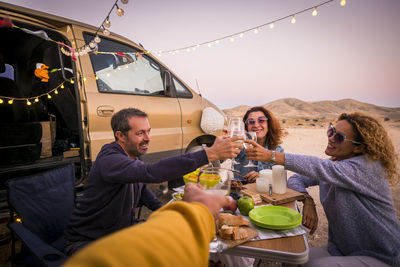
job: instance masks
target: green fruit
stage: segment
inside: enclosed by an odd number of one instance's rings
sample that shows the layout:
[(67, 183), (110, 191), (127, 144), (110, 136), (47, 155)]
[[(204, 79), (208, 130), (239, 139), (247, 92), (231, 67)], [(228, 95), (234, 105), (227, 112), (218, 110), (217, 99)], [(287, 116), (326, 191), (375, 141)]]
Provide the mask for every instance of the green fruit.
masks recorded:
[(248, 216), (249, 212), (254, 208), (254, 202), (252, 198), (247, 196), (242, 196), (244, 197), (239, 198), (238, 203), (238, 208), (241, 214), (245, 216)]

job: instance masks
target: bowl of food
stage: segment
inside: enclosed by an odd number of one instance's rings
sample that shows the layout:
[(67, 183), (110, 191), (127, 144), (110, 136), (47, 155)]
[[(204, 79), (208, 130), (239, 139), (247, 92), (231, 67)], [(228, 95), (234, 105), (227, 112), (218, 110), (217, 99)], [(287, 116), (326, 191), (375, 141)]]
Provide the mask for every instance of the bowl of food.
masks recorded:
[(184, 193), (182, 192), (176, 192), (172, 194), (172, 198), (176, 201), (179, 201), (183, 199)]
[(200, 170), (199, 168), (194, 171), (183, 176), (183, 179), (185, 184), (188, 183), (197, 183), (197, 180)]

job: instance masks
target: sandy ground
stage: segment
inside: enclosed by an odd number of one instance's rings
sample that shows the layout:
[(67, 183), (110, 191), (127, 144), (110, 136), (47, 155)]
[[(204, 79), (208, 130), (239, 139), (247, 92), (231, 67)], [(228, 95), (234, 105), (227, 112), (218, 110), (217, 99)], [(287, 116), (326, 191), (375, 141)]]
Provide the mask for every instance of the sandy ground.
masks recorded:
[[(326, 131), (326, 127), (311, 127), (299, 126), (286, 128), (287, 134), (282, 145), (287, 153), (294, 153), (326, 157), (324, 153), (327, 144)], [(315, 201), (319, 218), (318, 228), (313, 236), (309, 235), (307, 237), (310, 247), (325, 245), (327, 244), (327, 221), (323, 210), (319, 200), (319, 192), (318, 187), (313, 187), (308, 189)], [(400, 153), (400, 127), (396, 124), (394, 125), (390, 124), (387, 128), (396, 148), (397, 153)], [(9, 244), (5, 243), (0, 244), (0, 266), (10, 266), (6, 261), (9, 255), (10, 249)], [(394, 203), (397, 210), (398, 217), (400, 220), (400, 184), (392, 189), (392, 195), (394, 199)], [(165, 203), (169, 201), (171, 197), (171, 190), (164, 194), (163, 195), (159, 189), (160, 184), (154, 184), (150, 186), (158, 194), (163, 203)], [(281, 263), (267, 262), (262, 262), (260, 266), (281, 266)], [(142, 212), (142, 218), (146, 218), (150, 213), (145, 207)], [(288, 177), (291, 175), (289, 172)]]

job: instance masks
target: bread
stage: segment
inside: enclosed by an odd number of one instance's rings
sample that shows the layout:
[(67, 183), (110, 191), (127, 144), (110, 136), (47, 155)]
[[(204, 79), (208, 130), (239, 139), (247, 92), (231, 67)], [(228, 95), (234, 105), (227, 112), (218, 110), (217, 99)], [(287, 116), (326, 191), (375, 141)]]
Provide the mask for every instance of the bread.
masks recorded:
[(219, 215), (218, 224), (220, 226), (224, 225), (233, 226), (248, 226), (250, 225), (249, 221), (245, 219), (241, 216), (238, 216), (232, 215), (228, 213), (222, 213)]
[(231, 240), (239, 240), (244, 239), (248, 237), (247, 231), (239, 226), (233, 226), (221, 225), (223, 226), (219, 229), (218, 233), (221, 238)]
[(232, 238), (232, 240), (237, 240), (244, 239), (248, 237), (247, 231), (243, 228), (237, 227), (237, 229), (233, 229)]
[(245, 219), (241, 216), (237, 216), (226, 213), (221, 213), (219, 216), (217, 223), (218, 227), (218, 233), (221, 238), (231, 240), (237, 240), (244, 239), (248, 237), (247, 231), (239, 226), (249, 226), (249, 221)]

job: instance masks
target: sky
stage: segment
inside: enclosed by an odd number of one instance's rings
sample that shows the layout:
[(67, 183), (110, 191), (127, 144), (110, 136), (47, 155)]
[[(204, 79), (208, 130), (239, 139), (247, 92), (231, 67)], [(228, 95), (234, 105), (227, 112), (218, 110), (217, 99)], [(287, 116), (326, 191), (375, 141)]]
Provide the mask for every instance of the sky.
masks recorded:
[[(351, 98), (359, 101), (387, 107), (400, 107), (400, 0), (347, 0), (346, 6), (341, 6), (339, 0), (335, 0), (319, 7), (317, 16), (311, 16), (312, 10), (296, 15), (296, 23), (292, 25), (290, 17), (276, 22), (273, 29), (261, 27), (258, 33), (246, 32), (243, 38), (235, 36), (235, 41), (223, 40), (218, 44), (200, 46), (196, 51), (182, 51), (174, 55), (166, 53), (157, 57), (193, 89), (201, 94), (222, 109), (231, 108), (241, 105), (262, 105), (281, 98), (295, 98), (305, 101), (336, 100)], [(204, 0), (200, 1), (184, 0), (131, 0), (125, 5), (117, 1), (126, 14), (121, 17), (117, 16), (115, 10), (110, 15), (111, 26), (110, 30), (143, 45), (148, 51), (173, 50), (210, 41), (255, 27), (287, 16), (322, 3), (327, 0)], [(48, 0), (12, 0), (7, 2), (61, 16), (96, 26), (100, 26), (116, 0), (70, 0), (66, 1)]]

